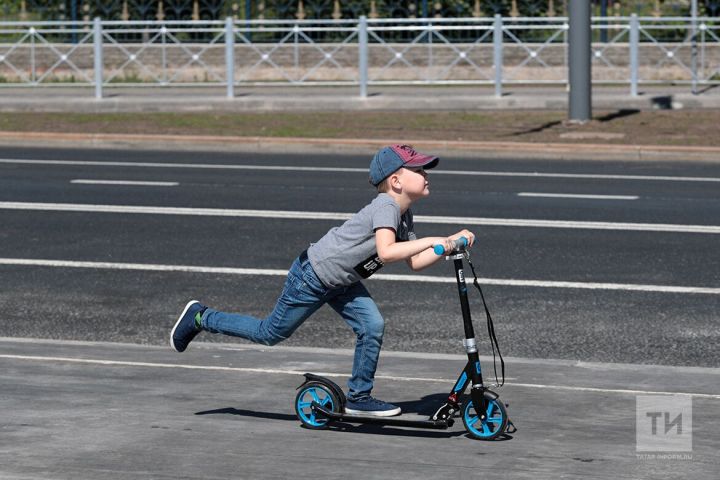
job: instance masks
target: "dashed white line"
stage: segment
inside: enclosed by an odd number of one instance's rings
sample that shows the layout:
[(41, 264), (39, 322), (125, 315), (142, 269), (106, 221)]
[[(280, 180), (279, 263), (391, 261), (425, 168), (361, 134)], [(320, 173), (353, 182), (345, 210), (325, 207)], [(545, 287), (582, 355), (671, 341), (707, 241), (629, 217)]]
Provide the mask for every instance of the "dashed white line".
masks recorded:
[[(9, 258), (0, 258), (0, 265), (48, 267), (146, 271), (167, 272), (180, 272), (204, 274), (219, 274), (261, 276), (287, 276), (287, 270), (281, 269), (240, 268), (180, 265), (126, 263), (36, 259)], [(598, 282), (573, 282), (513, 279), (479, 278), (480, 284), (489, 285), (520, 287), (553, 288), (626, 291), (671, 293), (682, 294), (699, 294), (720, 295), (720, 288), (683, 286), (629, 284)], [(414, 282), (421, 283), (456, 283), (454, 277), (420, 275), (376, 274), (369, 280)]]
[[(173, 215), (266, 218), (310, 220), (347, 220), (353, 215), (349, 213), (335, 212), (229, 209), (113, 205), (22, 202), (0, 202), (0, 209), (79, 212)], [(446, 224), (469, 226), (480, 225), (491, 226), (551, 228), (633, 231), (642, 231), (682, 233), (720, 234), (720, 226), (706, 225), (658, 224), (638, 223), (549, 220), (465, 217), (433, 216), (415, 215), (415, 223)]]
[(74, 179), (69, 182), (72, 184), (103, 185), (135, 186), (178, 186), (179, 182), (148, 181), (140, 181), (118, 180), (105, 180), (83, 179)]
[(519, 192), (516, 196), (525, 197), (557, 198), (580, 199), (607, 200), (638, 200), (640, 196), (628, 195), (603, 195), (581, 194), (546, 193), (526, 192)]
[(459, 171), (433, 170), (433, 173), (464, 175), (512, 177), (547, 178), (591, 179), (610, 180), (628, 180), (651, 181), (668, 181), (691, 182), (707, 182), (716, 183), (720, 182), (720, 178), (716, 177), (696, 177), (674, 176), (642, 175), (597, 174), (562, 173), (552, 172), (519, 172), (497, 171), (471, 171), (465, 172)]

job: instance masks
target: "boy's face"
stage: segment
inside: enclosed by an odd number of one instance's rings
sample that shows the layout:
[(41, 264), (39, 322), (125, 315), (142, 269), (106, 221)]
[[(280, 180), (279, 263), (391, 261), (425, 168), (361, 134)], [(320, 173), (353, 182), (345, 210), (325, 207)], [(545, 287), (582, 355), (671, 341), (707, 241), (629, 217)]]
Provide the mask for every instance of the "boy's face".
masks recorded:
[(397, 173), (404, 193), (405, 193), (413, 200), (428, 196), (430, 194), (429, 187), (429, 183), (427, 179), (428, 175), (426, 171), (422, 168), (408, 168), (402, 167)]

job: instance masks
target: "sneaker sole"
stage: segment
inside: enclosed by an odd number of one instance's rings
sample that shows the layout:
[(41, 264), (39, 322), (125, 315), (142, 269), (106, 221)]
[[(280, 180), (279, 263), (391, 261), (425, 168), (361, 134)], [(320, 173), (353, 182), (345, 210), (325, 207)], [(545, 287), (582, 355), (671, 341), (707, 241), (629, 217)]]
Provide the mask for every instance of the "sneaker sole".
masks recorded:
[(176, 322), (170, 334), (170, 346), (177, 352), (181, 353), (181, 351), (177, 349), (174, 343), (174, 334), (180, 322), (187, 312), (192, 305), (198, 303), (199, 305), (199, 301), (193, 300), (188, 303)]
[(370, 416), (385, 417), (396, 416), (401, 414), (401, 408), (399, 407), (393, 410), (383, 411), (367, 411), (357, 410), (345, 408), (345, 414), (364, 416)]

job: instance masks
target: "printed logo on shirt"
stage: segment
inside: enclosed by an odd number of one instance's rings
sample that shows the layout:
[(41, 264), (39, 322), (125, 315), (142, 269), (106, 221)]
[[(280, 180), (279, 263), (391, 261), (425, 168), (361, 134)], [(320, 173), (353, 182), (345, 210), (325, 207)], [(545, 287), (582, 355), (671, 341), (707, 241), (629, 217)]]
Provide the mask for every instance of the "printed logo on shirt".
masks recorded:
[(409, 211), (402, 215), (400, 222), (396, 231), (396, 241), (406, 241), (410, 239), (410, 233), (413, 229), (412, 224), (412, 216)]
[(408, 236), (408, 227), (406, 221), (403, 219), (398, 227), (396, 234), (396, 240), (397, 242), (406, 240)]
[(384, 264), (377, 254), (374, 254), (364, 260), (354, 267), (355, 272), (357, 272), (362, 278), (367, 279), (384, 265)]

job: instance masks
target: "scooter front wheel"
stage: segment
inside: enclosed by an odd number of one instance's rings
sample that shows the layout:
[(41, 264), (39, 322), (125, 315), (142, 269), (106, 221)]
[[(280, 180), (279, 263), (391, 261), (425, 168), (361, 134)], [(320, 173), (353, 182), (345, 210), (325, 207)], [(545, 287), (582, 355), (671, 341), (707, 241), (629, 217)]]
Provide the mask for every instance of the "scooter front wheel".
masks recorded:
[(295, 399), (295, 410), (299, 419), (305, 427), (312, 429), (322, 429), (327, 428), (328, 419), (316, 413), (312, 408), (313, 402), (330, 411), (339, 412), (340, 406), (340, 401), (337, 397), (327, 386), (317, 382), (311, 382), (302, 386)]
[(474, 438), (482, 440), (493, 440), (505, 432), (508, 422), (508, 416), (505, 407), (500, 400), (497, 398), (493, 400), (488, 400), (485, 415), (485, 419), (481, 419), (472, 402), (469, 398), (463, 410), (463, 424), (470, 435)]

